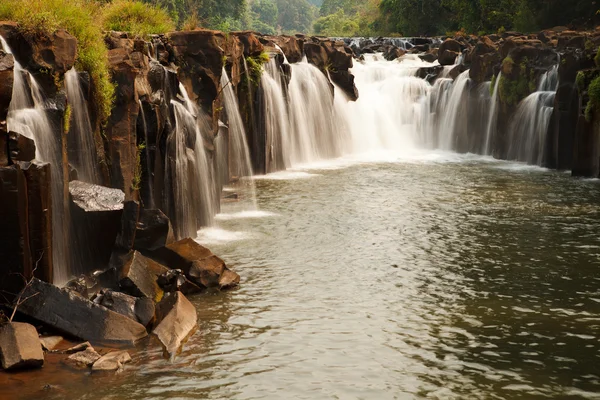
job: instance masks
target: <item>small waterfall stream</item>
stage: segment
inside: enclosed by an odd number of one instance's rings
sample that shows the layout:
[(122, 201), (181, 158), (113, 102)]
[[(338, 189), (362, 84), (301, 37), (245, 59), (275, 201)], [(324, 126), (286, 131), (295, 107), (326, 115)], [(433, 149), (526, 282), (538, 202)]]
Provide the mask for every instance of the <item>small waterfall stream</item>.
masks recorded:
[[(22, 68), (19, 62), (15, 58), (14, 65), (14, 81), (12, 98), (7, 119), (8, 130), (20, 133), (34, 140), (36, 145), (36, 159), (50, 164), (51, 176), (52, 220), (52, 240), (53, 280), (56, 285), (64, 285), (70, 277), (70, 259), (69, 226), (70, 222), (68, 209), (65, 200), (62, 152), (60, 145), (60, 138), (55, 135), (61, 129), (54, 129), (49, 119), (46, 111), (47, 107), (44, 94), (34, 78), (29, 72)], [(5, 40), (0, 35), (0, 44), (7, 53), (12, 54), (11, 50)]]
[(238, 179), (242, 182), (246, 182), (249, 189), (251, 198), (252, 210), (257, 210), (256, 193), (249, 150), (246, 138), (246, 134), (240, 113), (237, 98), (225, 69), (223, 67), (221, 79), (221, 83), (224, 107), (227, 114), (228, 123), (229, 141), (228, 153), (229, 175), (233, 178)]
[(508, 151), (508, 159), (512, 159), (526, 162), (530, 164), (542, 165), (545, 151), (546, 140), (548, 128), (553, 109), (554, 98), (558, 87), (558, 65), (555, 65), (548, 71), (541, 76), (536, 91), (522, 100), (510, 124), (510, 145)]
[(487, 124), (486, 127), (486, 132), (484, 146), (483, 150), (483, 154), (490, 155), (492, 151), (492, 144), (493, 138), (496, 132), (497, 122), (497, 108), (499, 96), (499, 90), (498, 92), (499, 83), (501, 80), (501, 71), (496, 77), (493, 89)]
[(76, 147), (75, 158), (70, 161), (76, 168), (78, 172), (78, 179), (84, 181), (97, 184), (100, 183), (96, 151), (91, 124), (86, 101), (81, 88), (78, 72), (77, 72), (74, 67), (65, 74), (65, 84), (68, 101), (72, 111), (71, 116), (70, 132), (76, 143)]

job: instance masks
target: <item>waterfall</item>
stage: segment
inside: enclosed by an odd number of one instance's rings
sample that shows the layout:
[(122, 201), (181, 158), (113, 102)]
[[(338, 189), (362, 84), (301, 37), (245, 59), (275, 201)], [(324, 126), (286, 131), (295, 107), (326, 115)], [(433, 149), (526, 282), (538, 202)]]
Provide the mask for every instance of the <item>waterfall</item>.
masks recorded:
[[(50, 164), (51, 178), (52, 222), (52, 244), (53, 278), (54, 283), (58, 285), (65, 284), (70, 277), (69, 230), (69, 214), (65, 201), (64, 183), (61, 138), (56, 136), (54, 132), (60, 132), (60, 129), (54, 129), (47, 115), (45, 97), (33, 76), (21, 66), (15, 58), (14, 63), (14, 79), (12, 96), (7, 119), (7, 127), (9, 131), (17, 132), (34, 140), (36, 147), (36, 159)], [(3, 48), (7, 53), (12, 54), (11, 50), (5, 40), (0, 35), (0, 42)]]
[(341, 156), (344, 136), (336, 121), (332, 87), (325, 75), (314, 66), (306, 61), (291, 65), (292, 77), (289, 86), (289, 104), (288, 109), (290, 125), (288, 143), (285, 149), (285, 155), (292, 165), (312, 162), (323, 159)]
[(221, 79), (221, 84), (223, 96), (223, 102), (229, 125), (229, 147), (228, 145), (229, 175), (238, 179), (246, 176), (252, 202), (252, 210), (257, 210), (255, 184), (252, 175), (252, 169), (249, 149), (246, 138), (246, 134), (241, 116), (239, 112), (239, 108), (236, 96), (226, 71), (223, 67)]
[(466, 70), (458, 76), (452, 85), (451, 89), (448, 94), (448, 98), (445, 104), (438, 129), (438, 140), (437, 147), (444, 150), (455, 150), (455, 141), (458, 134), (465, 133), (461, 131), (466, 128), (465, 124), (468, 118), (466, 100), (468, 96), (469, 70)]
[(486, 129), (485, 141), (484, 143), (483, 154), (488, 155), (492, 154), (492, 140), (496, 132), (497, 122), (497, 106), (499, 97), (499, 93), (498, 89), (501, 78), (501, 71), (496, 77), (495, 83), (493, 89), (492, 97)]
[(69, 134), (74, 140), (76, 144), (76, 150), (74, 159), (71, 162), (77, 170), (79, 180), (97, 184), (101, 182), (98, 172), (97, 154), (87, 106), (80, 84), (79, 74), (73, 66), (65, 75), (65, 85), (67, 93), (67, 97), (71, 110), (71, 121)]
[(524, 161), (530, 164), (542, 165), (545, 149), (548, 128), (553, 109), (554, 98), (558, 87), (558, 65), (555, 65), (548, 71), (541, 76), (536, 91), (528, 96), (519, 103), (517, 110), (510, 124), (510, 145), (508, 151), (508, 158), (520, 161)]
[(216, 172), (205, 145), (204, 132), (208, 137), (210, 129), (202, 112), (189, 97), (184, 86), (180, 83), (179, 90), (184, 103), (172, 100), (175, 118), (175, 128), (172, 134), (167, 138), (167, 149), (168, 159), (165, 165), (165, 186), (173, 189), (173, 198), (165, 198), (177, 238), (196, 237), (199, 226), (210, 226), (214, 222), (214, 218), (219, 208), (219, 194), (217, 188)]
[(260, 80), (260, 100), (261, 111), (259, 115), (264, 128), (265, 138), (266, 164), (266, 171), (271, 172), (280, 169), (284, 169), (290, 166), (290, 161), (285, 157), (284, 150), (288, 148), (289, 144), (289, 129), (288, 114), (286, 104), (287, 104), (283, 89), (281, 71), (275, 60), (271, 59), (262, 73)]

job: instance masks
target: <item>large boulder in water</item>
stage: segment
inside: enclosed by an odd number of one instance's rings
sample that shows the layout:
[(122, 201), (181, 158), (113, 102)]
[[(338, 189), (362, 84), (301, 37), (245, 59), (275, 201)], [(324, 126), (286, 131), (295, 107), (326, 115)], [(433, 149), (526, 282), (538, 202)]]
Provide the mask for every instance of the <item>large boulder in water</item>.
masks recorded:
[(173, 292), (166, 295), (164, 299), (157, 305), (156, 314), (156, 318), (157, 324), (152, 333), (157, 337), (163, 346), (166, 355), (170, 356), (171, 358), (180, 353), (183, 345), (187, 340), (198, 328), (197, 321), (197, 313), (195, 308), (181, 292)]
[(62, 289), (34, 278), (21, 294), (23, 299), (29, 298), (19, 306), (19, 311), (54, 328), (87, 341), (128, 344), (133, 344), (148, 335), (144, 326), (127, 317), (92, 302), (66, 289)]
[(40, 341), (36, 329), (32, 325), (24, 323), (5, 323), (0, 325), (0, 359), (2, 368), (9, 370), (25, 368), (34, 368), (41, 367), (44, 362), (44, 356)]
[(74, 252), (75, 260), (71, 271), (76, 275), (88, 273), (95, 270), (107, 268), (121, 225), (121, 218), (125, 195), (123, 191), (80, 181), (73, 181), (68, 184), (71, 197), (71, 215), (73, 230), (71, 239), (74, 243)]

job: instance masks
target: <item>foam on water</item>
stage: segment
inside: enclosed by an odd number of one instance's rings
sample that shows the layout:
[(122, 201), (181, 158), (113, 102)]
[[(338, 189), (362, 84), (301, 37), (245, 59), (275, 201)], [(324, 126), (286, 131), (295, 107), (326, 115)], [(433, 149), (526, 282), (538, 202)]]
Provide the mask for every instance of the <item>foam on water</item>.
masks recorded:
[(253, 179), (262, 180), (285, 180), (306, 179), (321, 176), (320, 174), (309, 173), (301, 171), (289, 170), (281, 171), (272, 173), (265, 175), (257, 176)]
[(257, 211), (243, 211), (231, 213), (221, 213), (216, 215), (215, 218), (217, 220), (228, 220), (245, 219), (249, 219), (270, 217), (274, 217), (280, 215), (272, 212), (256, 210)]
[(195, 239), (195, 241), (203, 245), (216, 244), (221, 244), (225, 243), (250, 239), (254, 236), (250, 233), (241, 231), (230, 231), (222, 228), (216, 227), (209, 227), (201, 229), (197, 232), (197, 236)]

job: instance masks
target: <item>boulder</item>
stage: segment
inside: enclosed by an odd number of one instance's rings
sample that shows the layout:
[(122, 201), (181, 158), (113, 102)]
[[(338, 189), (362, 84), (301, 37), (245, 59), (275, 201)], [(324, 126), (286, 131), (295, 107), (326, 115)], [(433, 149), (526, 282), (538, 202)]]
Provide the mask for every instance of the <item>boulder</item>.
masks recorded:
[[(103, 270), (108, 266), (117, 236), (121, 227), (121, 220), (125, 195), (122, 190), (110, 188), (80, 181), (73, 181), (68, 184), (71, 198), (71, 217), (73, 229), (72, 239), (74, 243), (75, 260), (72, 264), (72, 273), (77, 274), (87, 274), (95, 270)], [(95, 244), (90, 247), (90, 243)]]
[[(422, 61), (431, 63), (436, 62), (434, 61), (438, 58), (433, 54), (431, 53), (427, 53), (425, 54), (419, 55), (419, 57)], [(447, 51), (446, 54), (448, 53)]]
[(453, 65), (457, 56), (462, 52), (462, 48), (461, 44), (457, 41), (453, 39), (447, 38), (440, 46), (438, 52), (439, 57), (438, 60), (441, 65)]
[(39, 339), (42, 346), (43, 350), (48, 351), (54, 350), (58, 344), (62, 342), (64, 337), (60, 336), (48, 336), (46, 337), (40, 337)]
[(112, 351), (96, 360), (93, 364), (92, 368), (92, 372), (104, 372), (120, 370), (124, 364), (131, 361), (131, 357), (127, 351)]
[(140, 251), (148, 250), (153, 251), (172, 243), (175, 241), (170, 221), (168, 217), (159, 209), (142, 209), (140, 213), (136, 229), (134, 248)]
[(165, 351), (165, 355), (172, 358), (181, 352), (182, 346), (187, 340), (197, 329), (197, 315), (195, 307), (189, 301), (181, 292), (173, 292), (165, 295), (163, 299), (157, 306), (156, 314), (157, 320), (157, 324), (152, 333), (159, 339)]
[(80, 369), (84, 369), (88, 368), (101, 358), (100, 354), (95, 351), (93, 347), (90, 346), (84, 350), (73, 354), (61, 361), (65, 364), (72, 367)]
[(153, 253), (153, 258), (156, 258), (160, 262), (172, 269), (179, 269), (188, 274), (193, 262), (199, 260), (212, 256), (213, 254), (209, 249), (202, 246), (189, 237), (170, 244), (160, 249)]
[(11, 163), (18, 161), (29, 162), (35, 159), (36, 153), (36, 148), (35, 141), (32, 139), (19, 133), (10, 131), (9, 134), (8, 146), (9, 156)]
[(20, 312), (76, 337), (90, 341), (132, 344), (147, 335), (145, 327), (131, 319), (72, 293), (65, 289), (60, 289), (52, 285), (34, 278), (22, 293), (22, 298), (30, 298), (18, 307)]
[(36, 329), (30, 324), (13, 322), (0, 325), (0, 359), (2, 368), (9, 370), (41, 367), (44, 362), (44, 356), (41, 344)]
[(222, 290), (230, 289), (239, 285), (240, 280), (240, 276), (236, 273), (228, 269), (226, 269), (221, 276), (219, 280), (219, 288)]
[(137, 251), (133, 251), (128, 258), (119, 271), (119, 285), (124, 291), (134, 296), (141, 297), (148, 297), (156, 302), (160, 301), (163, 295), (163, 291), (160, 287), (157, 282), (158, 277), (168, 271), (168, 269), (154, 260), (147, 258)]
[(101, 292), (94, 301), (94, 302), (123, 315), (146, 326), (153, 320), (155, 312), (154, 300), (144, 297), (138, 298), (108, 289)]
[(142, 297), (137, 299), (135, 304), (134, 311), (138, 322), (143, 325), (147, 327), (154, 321), (155, 315), (155, 305), (154, 300), (146, 297)]
[(208, 257), (194, 261), (191, 266), (188, 272), (190, 279), (197, 284), (199, 284), (207, 288), (219, 286), (219, 281), (226, 267), (224, 261), (215, 255), (212, 255)]
[(90, 343), (86, 341), (86, 342), (81, 343), (71, 347), (61, 352), (61, 353), (68, 354), (72, 354), (80, 352), (85, 350), (88, 348), (92, 347)]
[(386, 49), (386, 50), (383, 55), (386, 60), (391, 61), (392, 61), (405, 55), (406, 51), (395, 46), (391, 46)]

